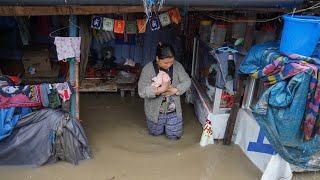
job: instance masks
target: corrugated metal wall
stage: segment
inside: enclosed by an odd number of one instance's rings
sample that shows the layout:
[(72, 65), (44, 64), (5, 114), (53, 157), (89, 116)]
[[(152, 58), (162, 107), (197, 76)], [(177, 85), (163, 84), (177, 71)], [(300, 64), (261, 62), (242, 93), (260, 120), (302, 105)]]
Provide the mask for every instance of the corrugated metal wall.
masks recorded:
[(152, 31), (148, 25), (145, 33), (137, 36), (135, 45), (117, 44), (115, 40), (110, 41), (107, 45), (114, 47), (116, 59), (116, 63), (124, 63), (125, 58), (129, 58), (142, 65), (145, 65), (146, 63), (155, 59), (156, 49), (159, 42), (165, 42), (170, 44), (173, 46), (176, 53), (176, 60), (182, 61), (183, 51), (183, 40), (179, 38), (179, 34), (176, 34), (173, 28), (169, 28), (163, 29), (156, 31)]

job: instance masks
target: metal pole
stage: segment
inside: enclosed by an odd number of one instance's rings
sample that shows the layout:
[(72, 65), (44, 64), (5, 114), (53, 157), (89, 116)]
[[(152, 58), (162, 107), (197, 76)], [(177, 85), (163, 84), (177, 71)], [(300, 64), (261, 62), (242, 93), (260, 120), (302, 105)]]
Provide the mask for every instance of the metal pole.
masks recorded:
[[(78, 72), (78, 63), (76, 63), (75, 58), (70, 58), (69, 61), (69, 65), (70, 81), (75, 85), (76, 89), (76, 94), (72, 94), (71, 99), (71, 113), (72, 117), (76, 117), (79, 118), (79, 109), (77, 108), (79, 104), (77, 101), (78, 98), (79, 100), (78, 85), (78, 77), (79, 79)], [(75, 15), (70, 15), (69, 24), (69, 36), (72, 37), (77, 37), (78, 35), (78, 30), (76, 26), (75, 26), (77, 23), (77, 16)]]

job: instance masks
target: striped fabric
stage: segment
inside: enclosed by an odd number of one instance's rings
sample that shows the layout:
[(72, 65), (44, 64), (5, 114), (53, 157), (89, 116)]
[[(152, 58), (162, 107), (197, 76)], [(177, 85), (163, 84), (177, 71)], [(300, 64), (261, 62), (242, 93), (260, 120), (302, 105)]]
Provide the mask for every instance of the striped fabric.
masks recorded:
[(309, 75), (313, 75), (317, 67), (316, 65), (312, 64), (311, 59), (312, 58), (301, 60), (296, 60), (288, 59), (290, 58), (283, 56), (281, 56), (263, 68), (251, 74), (252, 77), (256, 79), (261, 78), (264, 82), (265, 86), (270, 86), (288, 78), (292, 77), (297, 74), (303, 72), (305, 72), (309, 74)]
[(158, 122), (156, 123), (155, 123), (151, 120), (147, 118), (147, 127), (149, 131), (149, 134), (156, 136), (163, 134), (164, 132), (168, 138), (171, 139), (178, 139), (182, 136), (183, 132), (182, 128), (183, 126), (183, 124), (182, 117), (178, 118), (176, 114), (176, 112), (166, 114), (162, 113), (159, 114)]

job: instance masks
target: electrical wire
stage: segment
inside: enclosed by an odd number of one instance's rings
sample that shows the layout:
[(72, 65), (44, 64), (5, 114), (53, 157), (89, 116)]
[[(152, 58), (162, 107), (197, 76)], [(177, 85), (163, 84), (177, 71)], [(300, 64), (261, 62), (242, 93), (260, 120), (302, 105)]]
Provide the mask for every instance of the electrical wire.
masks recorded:
[[(233, 23), (234, 22), (267, 22), (272, 21), (278, 19), (282, 17), (282, 15), (277, 16), (273, 18), (268, 19), (252, 20), (238, 20), (232, 19), (222, 16), (214, 15), (208, 12), (200, 12), (214, 19), (221, 20), (227, 22)], [(298, 10), (294, 9), (294, 11), (292, 12), (283, 14), (283, 15), (287, 15), (297, 13), (303, 12), (308, 10), (312, 10), (315, 9), (320, 8), (320, 3), (316, 3), (315, 5), (310, 6), (310, 7)], [(195, 9), (197, 8), (192, 8)]]

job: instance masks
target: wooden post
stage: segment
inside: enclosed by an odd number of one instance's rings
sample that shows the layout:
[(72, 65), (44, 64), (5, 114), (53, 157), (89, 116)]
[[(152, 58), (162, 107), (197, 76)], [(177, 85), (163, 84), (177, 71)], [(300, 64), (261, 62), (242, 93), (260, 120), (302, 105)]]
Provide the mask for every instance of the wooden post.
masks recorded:
[(239, 76), (239, 77), (237, 80), (237, 90), (235, 95), (233, 101), (229, 118), (228, 119), (225, 133), (223, 141), (224, 146), (225, 145), (229, 145), (231, 142), (232, 137), (236, 120), (239, 109), (240, 109), (242, 97), (244, 90), (244, 83), (245, 77), (243, 76)]
[[(254, 22), (251, 22), (247, 23), (245, 38), (244, 47), (247, 51), (248, 50), (251, 48), (254, 38), (255, 31), (255, 27), (256, 23)], [(249, 15), (249, 18), (252, 20), (256, 20), (256, 15), (257, 14), (253, 13)]]
[[(71, 113), (72, 117), (75, 117), (79, 119), (79, 73), (79, 65), (76, 61), (75, 58), (71, 58), (69, 62), (69, 66), (70, 80), (73, 84), (74, 82), (76, 94), (72, 94), (71, 99)], [(77, 23), (77, 16), (75, 15), (70, 15), (69, 26), (69, 36), (72, 37), (77, 37), (78, 33), (78, 30), (76, 26), (75, 26)]]
[[(245, 76), (240, 76), (237, 80), (237, 88), (238, 88), (234, 97), (234, 99), (231, 110), (230, 115), (228, 119), (227, 125), (223, 141), (224, 146), (225, 145), (229, 145), (231, 142), (238, 112), (241, 106), (241, 101), (243, 96)], [(255, 22), (251, 22), (247, 24), (245, 37), (245, 41), (244, 46), (247, 51), (251, 48), (253, 42), (254, 36), (253, 36), (255, 28)], [(251, 14), (249, 19), (255, 20), (256, 18), (256, 14)]]

